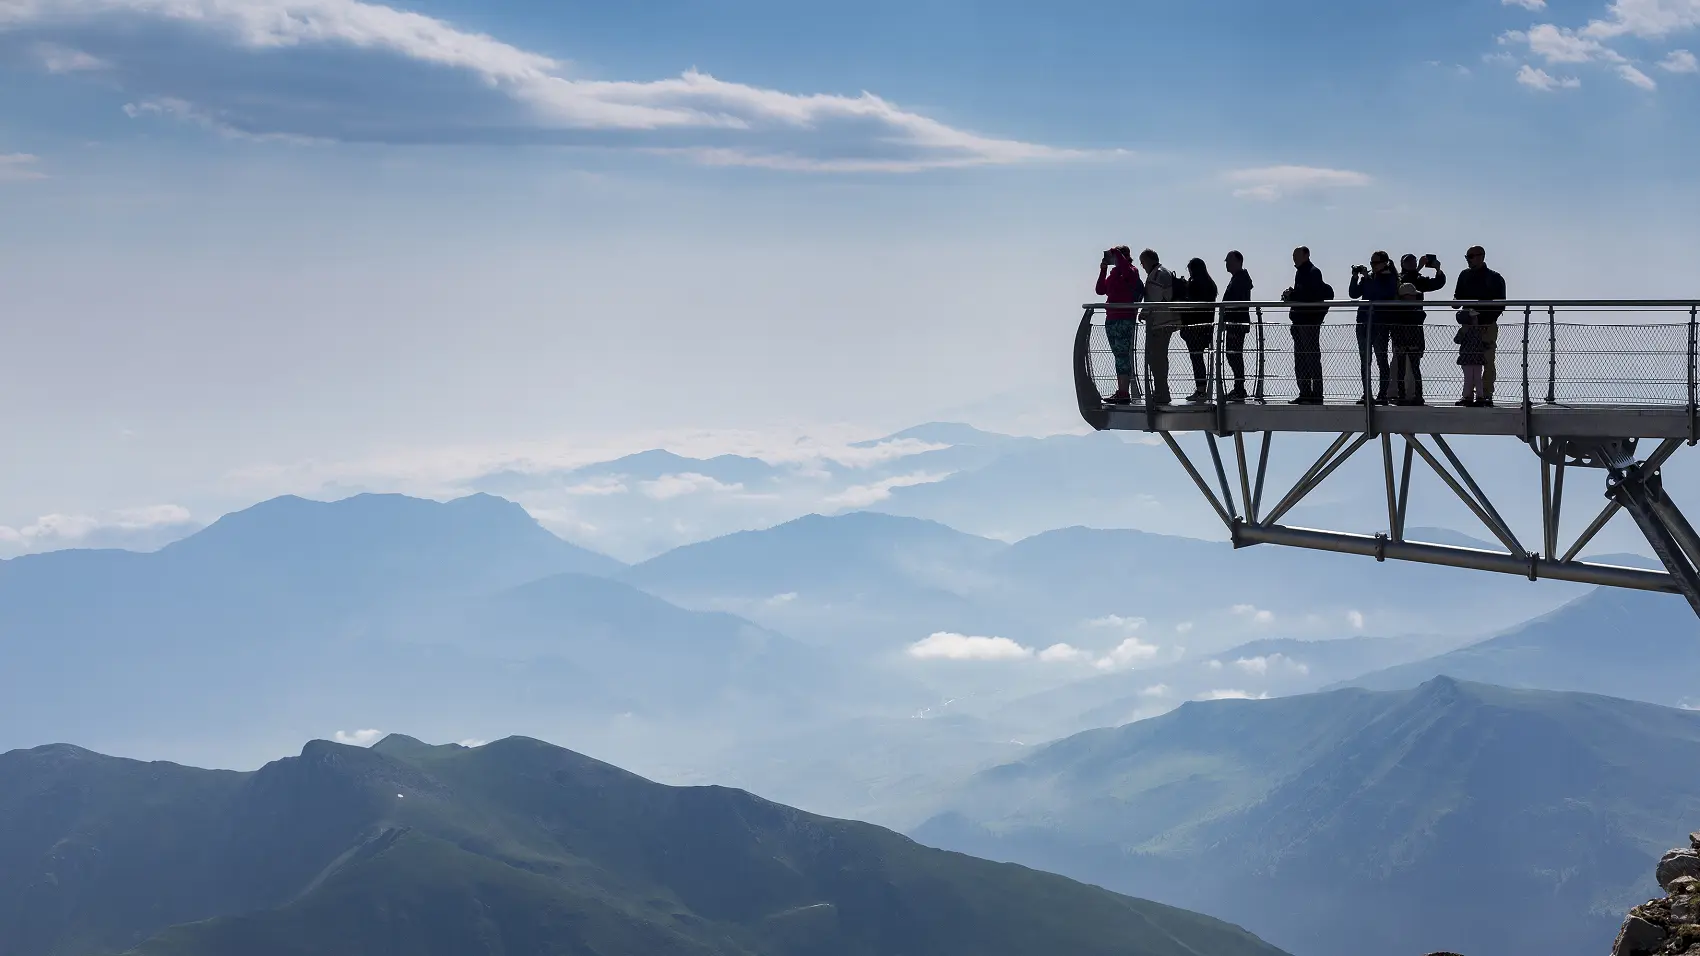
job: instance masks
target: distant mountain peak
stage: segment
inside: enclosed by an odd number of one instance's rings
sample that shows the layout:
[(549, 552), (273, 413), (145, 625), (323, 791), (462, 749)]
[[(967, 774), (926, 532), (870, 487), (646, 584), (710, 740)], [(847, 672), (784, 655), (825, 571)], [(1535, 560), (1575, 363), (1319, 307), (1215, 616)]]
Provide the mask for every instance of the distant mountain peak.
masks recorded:
[(930, 422), (914, 426), (877, 439), (854, 443), (852, 447), (869, 448), (890, 442), (906, 440), (920, 441), (932, 444), (959, 445), (994, 444), (1014, 440), (1012, 436), (981, 430), (965, 423), (955, 422)]

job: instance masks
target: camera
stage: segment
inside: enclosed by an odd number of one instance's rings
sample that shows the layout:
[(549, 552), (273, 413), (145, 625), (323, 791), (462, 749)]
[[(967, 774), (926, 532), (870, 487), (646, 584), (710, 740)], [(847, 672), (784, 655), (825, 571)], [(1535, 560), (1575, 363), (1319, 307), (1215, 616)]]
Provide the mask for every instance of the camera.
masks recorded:
[(1114, 249), (1110, 249), (1103, 252), (1102, 265), (1113, 265), (1116, 261), (1116, 253)]
[(1360, 264), (1352, 266), (1352, 272), (1355, 274), (1367, 274), (1369, 271), (1368, 267)]
[(1420, 261), (1422, 265), (1439, 268), (1440, 264), (1438, 257), (1433, 254), (1425, 254)]

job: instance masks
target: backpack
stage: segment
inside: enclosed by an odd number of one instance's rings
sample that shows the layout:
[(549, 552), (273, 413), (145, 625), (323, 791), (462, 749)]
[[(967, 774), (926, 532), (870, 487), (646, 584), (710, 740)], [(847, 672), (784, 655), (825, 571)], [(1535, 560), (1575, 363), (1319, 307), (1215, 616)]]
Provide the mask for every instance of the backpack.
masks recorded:
[(1180, 302), (1189, 300), (1190, 290), (1187, 278), (1177, 273), (1172, 273), (1172, 301)]
[[(1336, 293), (1332, 286), (1324, 281), (1322, 287), (1327, 301), (1333, 301), (1336, 297)], [(1327, 306), (1321, 306), (1318, 310), (1320, 317), (1326, 317), (1331, 307)]]

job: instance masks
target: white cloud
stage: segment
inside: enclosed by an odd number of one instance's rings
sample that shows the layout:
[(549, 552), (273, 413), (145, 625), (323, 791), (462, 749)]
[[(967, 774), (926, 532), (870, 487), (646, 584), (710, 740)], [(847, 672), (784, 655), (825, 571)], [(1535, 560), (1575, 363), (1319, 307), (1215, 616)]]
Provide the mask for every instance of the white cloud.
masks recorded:
[(1043, 662), (1052, 662), (1073, 663), (1091, 659), (1092, 653), (1065, 643), (1058, 643), (1046, 648), (1038, 654), (1039, 660)]
[(1657, 83), (1649, 76), (1631, 64), (1622, 64), (1617, 67), (1620, 76), (1626, 81), (1644, 90), (1652, 91), (1657, 89)]
[(1673, 51), (1658, 63), (1659, 68), (1668, 72), (1678, 74), (1689, 74), (1700, 73), (1700, 62), (1692, 52), (1678, 49)]
[(696, 473), (681, 473), (683, 474), (666, 475), (640, 483), (640, 489), (644, 495), (655, 500), (666, 500), (702, 492), (729, 493), (743, 491), (742, 483), (725, 484), (712, 477)]
[(1195, 626), (1194, 622), (1188, 621), (1178, 623), (1175, 627), (1176, 634), (1186, 634), (1192, 631)]
[(1532, 54), (1544, 58), (1548, 64), (1576, 64), (1602, 60), (1622, 63), (1623, 57), (1594, 39), (1552, 24), (1539, 24), (1526, 31), (1509, 31), (1501, 36), (1500, 42), (1504, 44), (1526, 44)]
[(1206, 662), (1206, 666), (1209, 670), (1216, 671), (1220, 671), (1224, 666), (1220, 660), (1212, 659)]
[(1608, 9), (1608, 19), (1592, 21), (1581, 31), (1591, 36), (1608, 38), (1629, 35), (1645, 39), (1659, 39), (1672, 34), (1700, 27), (1700, 0), (1613, 0)]
[(827, 498), (826, 503), (832, 506), (851, 509), (863, 507), (887, 500), (894, 489), (936, 483), (950, 477), (950, 473), (937, 474), (921, 472), (912, 474), (891, 477), (869, 484), (853, 486)]
[(1141, 663), (1149, 662), (1157, 656), (1160, 650), (1158, 646), (1145, 643), (1136, 638), (1131, 637), (1124, 640), (1108, 653), (1095, 662), (1094, 666), (1101, 670), (1110, 670), (1128, 668)]
[(1197, 699), (1204, 700), (1226, 700), (1230, 699), (1253, 700), (1262, 700), (1270, 698), (1266, 692), (1254, 695), (1247, 691), (1235, 689), (1219, 689), (1208, 692)]
[(1112, 614), (1086, 621), (1088, 627), (1104, 628), (1130, 632), (1136, 631), (1142, 628), (1147, 622), (1144, 618)]
[(774, 607), (779, 607), (794, 602), (800, 595), (796, 592), (787, 592), (767, 598), (764, 602), (767, 606)]
[(949, 632), (937, 632), (909, 646), (906, 652), (910, 657), (921, 659), (996, 661), (1028, 659), (1034, 655), (1034, 650), (1005, 637), (970, 636)]
[(46, 175), (39, 169), (39, 158), (35, 155), (23, 153), (12, 153), (8, 154), (0, 154), (0, 182), (34, 180), (45, 179)]
[(382, 731), (375, 729), (362, 729), (351, 732), (337, 730), (334, 735), (335, 742), (346, 745), (366, 747), (376, 742), (384, 736)]
[(1160, 683), (1144, 688), (1139, 692), (1141, 696), (1150, 697), (1162, 697), (1167, 696), (1170, 692), (1169, 686), (1165, 684)]
[(53, 74), (60, 74), (106, 70), (112, 66), (109, 62), (80, 50), (51, 43), (42, 43), (37, 45), (33, 52), (43, 68)]
[[(104, 72), (143, 104), (182, 104), (170, 112), (244, 135), (280, 135), (312, 139), (408, 142), (520, 141), (634, 148), (680, 155), (702, 163), (819, 172), (896, 172), (1076, 159), (1091, 153), (977, 134), (907, 110), (865, 90), (855, 95), (791, 93), (731, 82), (694, 69), (666, 79), (635, 81), (584, 78), (560, 60), (426, 15), (360, 0), (12, 0), (0, 6), (0, 31), (82, 52), (110, 66)], [(160, 42), (179, 52), (168, 59), (151, 54)], [(466, 82), (450, 90), (441, 80), (458, 74)], [(248, 58), (227, 56), (229, 49), (254, 54)], [(334, 87), (335, 97), (316, 92)]]
[(485, 740), (474, 738), (470, 738), (458, 741), (459, 746), (470, 748), (476, 748), (484, 746), (489, 742)]
[(1346, 613), (1347, 621), (1354, 630), (1363, 630), (1366, 622), (1364, 614), (1357, 610), (1348, 610)]
[(1264, 655), (1253, 657), (1242, 657), (1233, 662), (1235, 667), (1247, 673), (1261, 676), (1266, 675), (1272, 670), (1286, 670), (1303, 675), (1309, 673), (1308, 665), (1290, 658), (1283, 654), (1278, 653), (1270, 655)]
[(1231, 613), (1238, 616), (1247, 618), (1260, 625), (1272, 623), (1274, 616), (1272, 611), (1261, 609), (1249, 604), (1238, 604), (1230, 608)]
[(1544, 92), (1549, 92), (1559, 89), (1573, 89), (1581, 86), (1581, 80), (1574, 77), (1556, 78), (1543, 70), (1526, 64), (1521, 67), (1516, 77), (1517, 82), (1527, 87)]
[(561, 488), (560, 492), (569, 496), (602, 497), (626, 493), (630, 490), (621, 479), (611, 476), (602, 476)]
[(1537, 11), (1544, 10), (1547, 5), (1546, 0), (1502, 0), (1502, 5), (1507, 6), (1515, 6), (1532, 11)]
[(1365, 187), (1374, 181), (1369, 175), (1360, 172), (1327, 168), (1292, 165), (1284, 165), (1230, 171), (1225, 178), (1237, 187), (1232, 194), (1236, 197), (1261, 201), (1274, 201), (1293, 196), (1312, 194), (1336, 188)]
[[(54, 514), (39, 517), (29, 524), (18, 527), (0, 526), (0, 544), (11, 550), (27, 552), (82, 546), (119, 546), (128, 544), (157, 545), (192, 529), (193, 519), (189, 511), (181, 506), (164, 504), (116, 511), (103, 516)], [(160, 540), (150, 540), (153, 532), (169, 532)]]

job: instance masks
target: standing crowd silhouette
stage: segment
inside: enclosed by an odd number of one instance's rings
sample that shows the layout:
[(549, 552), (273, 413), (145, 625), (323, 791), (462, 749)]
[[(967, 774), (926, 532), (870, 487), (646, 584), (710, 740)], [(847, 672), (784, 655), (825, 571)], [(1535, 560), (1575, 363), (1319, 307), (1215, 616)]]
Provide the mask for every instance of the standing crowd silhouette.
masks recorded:
[[(1254, 284), (1240, 251), (1229, 252), (1224, 261), (1230, 280), (1221, 290), (1202, 259), (1190, 259), (1183, 277), (1166, 268), (1155, 251), (1146, 248), (1136, 262), (1128, 246), (1117, 246), (1103, 253), (1095, 291), (1107, 300), (1105, 328), (1116, 368), (1117, 391), (1103, 400), (1109, 404), (1133, 404), (1140, 384), (1135, 362), (1138, 325), (1145, 321), (1143, 348), (1150, 402), (1171, 405), (1169, 351), (1177, 330), (1188, 352), (1195, 389), (1183, 401), (1192, 405), (1210, 401), (1210, 351), (1215, 345), (1233, 378), (1233, 387), (1223, 392), (1225, 402), (1247, 402), (1244, 342), (1252, 324), (1250, 307), (1231, 305), (1251, 301)], [(1396, 270), (1387, 251), (1375, 251), (1367, 264), (1354, 266), (1347, 296), (1358, 301), (1356, 334), (1364, 388), (1356, 402), (1414, 406), (1425, 405), (1421, 365), (1426, 349), (1424, 294), (1444, 289), (1448, 279), (1437, 256), (1404, 254)], [(1486, 252), (1479, 244), (1465, 252), (1466, 268), (1458, 276), (1452, 300), (1480, 305), (1454, 306), (1458, 328), (1453, 338), (1465, 385), (1457, 406), (1492, 407), (1496, 373), (1494, 360), (1503, 305), (1506, 292), (1504, 277), (1486, 266)], [(1307, 246), (1293, 250), (1294, 280), (1279, 298), (1288, 305), (1298, 397), (1291, 404), (1324, 404), (1321, 329), (1336, 294), (1312, 260)], [(1216, 341), (1216, 311), (1221, 313), (1221, 342)], [(1372, 368), (1377, 389), (1371, 398)]]

